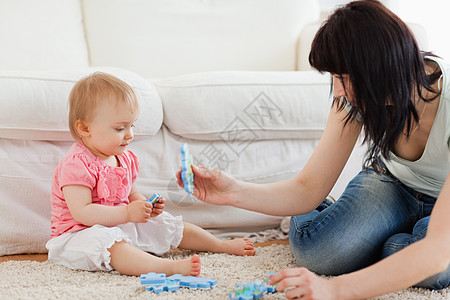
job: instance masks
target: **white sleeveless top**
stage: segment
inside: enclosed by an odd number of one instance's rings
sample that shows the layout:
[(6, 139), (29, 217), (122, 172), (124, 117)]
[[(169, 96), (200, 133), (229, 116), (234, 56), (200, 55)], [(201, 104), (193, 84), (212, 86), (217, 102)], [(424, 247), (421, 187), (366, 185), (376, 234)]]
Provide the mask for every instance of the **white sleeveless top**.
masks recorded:
[(428, 59), (434, 61), (439, 65), (442, 72), (443, 83), (438, 110), (433, 124), (422, 156), (417, 161), (410, 161), (400, 158), (391, 152), (391, 160), (382, 159), (389, 171), (403, 183), (417, 191), (437, 198), (450, 171), (450, 150), (449, 146), (450, 126), (450, 82), (448, 79), (450, 75), (450, 65), (445, 62), (441, 59), (433, 57), (425, 57)]

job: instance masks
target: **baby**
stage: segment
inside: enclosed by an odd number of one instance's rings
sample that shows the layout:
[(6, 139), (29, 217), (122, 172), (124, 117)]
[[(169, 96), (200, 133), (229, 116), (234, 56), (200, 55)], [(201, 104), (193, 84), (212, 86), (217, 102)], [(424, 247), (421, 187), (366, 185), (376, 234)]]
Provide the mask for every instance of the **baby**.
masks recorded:
[(237, 255), (254, 255), (255, 251), (252, 243), (247, 239), (221, 240), (196, 225), (182, 221), (181, 216), (175, 216), (163, 211), (166, 200), (163, 198), (153, 205), (136, 189), (135, 182), (138, 175), (138, 164), (136, 156), (127, 147), (133, 139), (133, 128), (139, 112), (138, 98), (132, 88), (121, 80), (109, 74), (97, 72), (77, 82), (71, 92), (69, 99), (69, 124), (71, 133), (76, 141), (55, 170), (52, 187), (51, 204), (52, 208), (51, 221), (52, 232), (51, 238), (46, 244), (49, 260), (74, 269), (110, 271), (114, 269), (123, 274), (136, 275), (152, 272), (199, 276), (201, 267), (200, 258), (195, 254), (190, 258), (182, 260), (163, 259), (152, 254), (160, 255), (176, 247), (197, 251), (208, 251), (226, 253)]

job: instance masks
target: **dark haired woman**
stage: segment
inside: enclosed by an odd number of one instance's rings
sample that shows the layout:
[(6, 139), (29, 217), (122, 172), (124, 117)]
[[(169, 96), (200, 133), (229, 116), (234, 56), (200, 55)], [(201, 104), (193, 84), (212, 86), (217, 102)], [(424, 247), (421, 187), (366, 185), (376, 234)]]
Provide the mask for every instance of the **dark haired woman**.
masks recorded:
[[(334, 100), (322, 138), (307, 164), (295, 178), (270, 184), (255, 184), (239, 181), (217, 170), (195, 168), (195, 196), (205, 202), (222, 205), (229, 205), (267, 214), (282, 216), (292, 215), (289, 239), (294, 256), (300, 268), (283, 270), (270, 278), (273, 283), (277, 283), (277, 290), (284, 291), (288, 298), (320, 299), (352, 299), (367, 298), (414, 286), (441, 289), (449, 286), (450, 280), (450, 152), (449, 148), (450, 124), (450, 66), (432, 55), (421, 53), (412, 34), (404, 22), (376, 0), (354, 1), (336, 10), (320, 28), (313, 41), (310, 56), (310, 64), (318, 70), (331, 73)], [(348, 159), (362, 130), (368, 147), (364, 168), (351, 182), (335, 204), (326, 199)], [(328, 281), (311, 273), (336, 276)]]

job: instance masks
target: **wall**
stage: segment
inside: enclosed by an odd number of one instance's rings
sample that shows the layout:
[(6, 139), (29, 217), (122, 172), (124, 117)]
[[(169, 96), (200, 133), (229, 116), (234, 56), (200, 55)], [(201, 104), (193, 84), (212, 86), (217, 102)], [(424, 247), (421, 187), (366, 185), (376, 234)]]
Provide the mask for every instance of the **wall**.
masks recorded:
[(401, 18), (406, 21), (417, 23), (425, 27), (429, 38), (429, 49), (424, 49), (422, 50), (432, 51), (436, 54), (450, 61), (450, 40), (448, 37), (448, 23), (444, 20), (448, 19), (450, 12), (450, 2), (447, 0), (429, 0), (425, 1), (421, 0), (390, 0), (385, 4)]
[[(450, 11), (450, 1), (446, 0), (429, 0), (425, 1), (421, 0), (381, 0), (384, 4), (406, 22), (411, 22), (420, 24), (426, 29), (428, 37), (428, 49), (422, 49), (428, 51), (432, 51), (436, 54), (450, 61), (450, 38), (448, 38), (448, 24), (444, 21), (449, 17)], [(325, 16), (327, 11), (333, 10), (335, 6), (344, 4), (351, 1), (337, 0), (318, 0), (318, 1)]]

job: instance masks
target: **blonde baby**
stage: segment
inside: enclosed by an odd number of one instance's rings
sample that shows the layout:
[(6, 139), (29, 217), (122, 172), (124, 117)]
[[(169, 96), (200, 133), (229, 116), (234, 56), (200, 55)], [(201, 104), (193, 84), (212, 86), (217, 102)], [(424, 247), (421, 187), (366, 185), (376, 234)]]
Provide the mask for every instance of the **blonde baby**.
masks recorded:
[(143, 194), (139, 193), (135, 185), (139, 167), (136, 156), (127, 148), (133, 139), (133, 128), (139, 113), (139, 104), (138, 99), (132, 88), (121, 80), (109, 74), (97, 72), (77, 82), (71, 92), (69, 99), (69, 122), (70, 130), (75, 142), (55, 170), (53, 179), (51, 201), (52, 210), (51, 217), (52, 235), (46, 245), (50, 260), (74, 269), (110, 271), (114, 269), (123, 274), (136, 275), (153, 272), (199, 276), (201, 268), (201, 261), (195, 253), (191, 258), (180, 260), (165, 259), (158, 257), (173, 248), (178, 248), (200, 251), (222, 252), (237, 255), (254, 255), (255, 251), (252, 243), (247, 239), (220, 240), (198, 226), (182, 221), (181, 216), (174, 216), (164, 211), (165, 202), (164, 198), (152, 206)]

